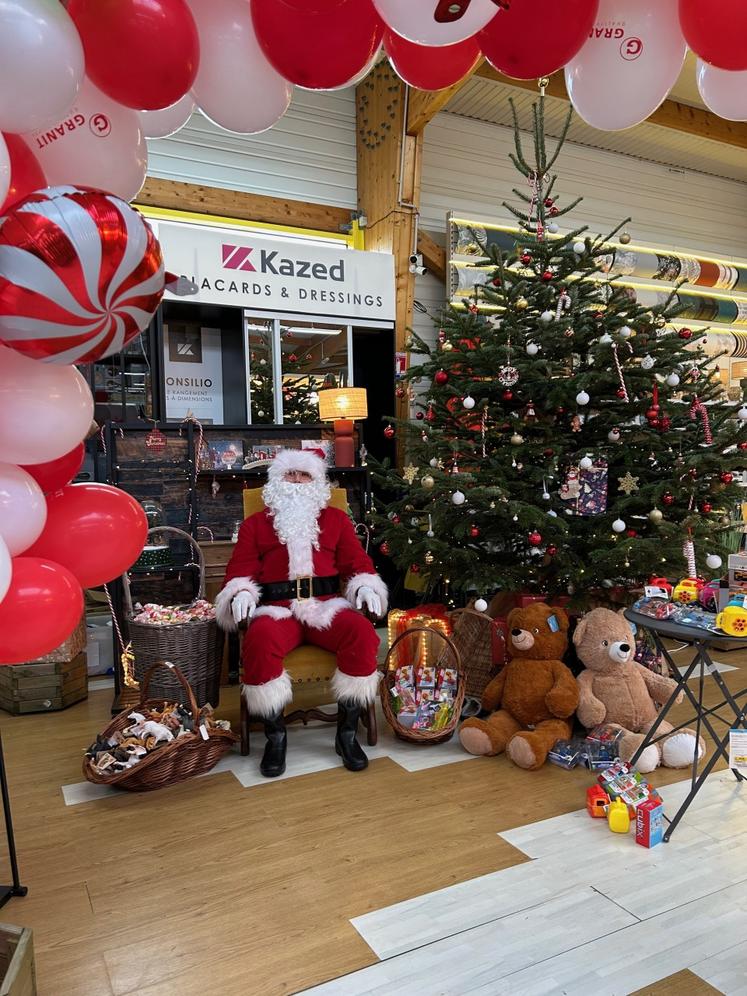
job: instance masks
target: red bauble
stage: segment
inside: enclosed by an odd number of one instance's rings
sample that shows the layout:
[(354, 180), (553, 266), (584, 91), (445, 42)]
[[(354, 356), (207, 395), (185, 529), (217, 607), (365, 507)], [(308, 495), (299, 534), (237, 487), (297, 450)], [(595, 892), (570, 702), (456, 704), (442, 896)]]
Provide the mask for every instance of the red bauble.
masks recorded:
[(659, 417), (657, 424), (658, 429), (662, 432), (668, 431), (671, 425), (671, 420), (669, 416), (664, 415)]
[(631, 528), (631, 529), (626, 530), (626, 535), (630, 538), (634, 538), (638, 535), (636, 530)]
[(470, 529), (469, 534), (471, 538), (478, 538), (480, 534), (480, 529), (476, 526), (472, 526)]
[(298, 358), (296, 354), (295, 353), (291, 353), (288, 357), (288, 362), (293, 363), (297, 362)]
[(510, 402), (514, 398), (513, 392), (509, 389), (505, 389), (502, 394), (502, 400), (505, 402)]
[(521, 254), (520, 259), (521, 263), (525, 265), (530, 264), (532, 260), (532, 256), (529, 252), (525, 251), (525, 252)]
[(383, 541), (380, 546), (380, 551), (383, 555), (388, 556), (390, 552), (390, 548), (387, 541)]
[(435, 413), (432, 408), (428, 408), (428, 409), (425, 415), (425, 419), (431, 424), (435, 419)]
[(551, 448), (547, 448), (542, 452), (544, 452), (544, 456), (549, 459), (550, 458), (554, 455), (554, 450)]
[(649, 422), (658, 420), (659, 405), (655, 405), (648, 409), (645, 416)]
[(500, 287), (502, 283), (500, 278), (496, 276), (492, 281), (493, 286)]
[(479, 313), (479, 307), (475, 304), (471, 304), (468, 309), (471, 314), (475, 315)]
[(701, 513), (705, 515), (709, 514), (712, 510), (712, 505), (709, 501), (704, 501), (699, 505)]
[[(419, 420), (423, 420), (424, 416), (424, 414), (421, 410), (416, 413), (416, 418)], [(385, 436), (386, 434), (386, 429), (385, 431)]]
[(738, 444), (738, 449), (742, 451), (747, 450), (747, 441), (743, 441)]
[(617, 389), (616, 394), (618, 398), (623, 399), (627, 398), (628, 397), (627, 392), (624, 388), (621, 387)]
[(544, 199), (544, 204), (546, 208), (551, 208), (554, 204), (554, 200), (552, 197), (548, 197)]
[(555, 275), (551, 270), (545, 270), (542, 275), (542, 281), (549, 282), (553, 280)]
[(556, 545), (553, 544), (547, 547), (546, 552), (548, 556), (553, 557), (557, 554), (558, 550)]
[(447, 383), (449, 378), (447, 372), (443, 370), (436, 371), (434, 378), (435, 382), (439, 385), (443, 385)]
[(401, 521), (400, 516), (396, 513), (395, 513), (391, 515), (390, 520), (395, 525), (400, 523)]
[(416, 574), (420, 573), (420, 566), (416, 563), (414, 563), (410, 565), (410, 569), (411, 573)]
[(670, 492), (665, 492), (662, 496), (662, 501), (664, 505), (670, 506), (674, 504), (675, 498)]
[(565, 415), (567, 411), (568, 410), (564, 407), (560, 406), (561, 407), (556, 408), (556, 415), (561, 416)]
[(697, 478), (697, 473), (698, 475), (697, 469), (693, 467), (692, 467), (688, 469), (687, 473), (690, 478), (693, 479)]
[(684, 340), (688, 340), (692, 338), (693, 333), (691, 329), (687, 328), (682, 328), (678, 333), (679, 337)]
[(395, 394), (398, 399), (404, 398), (406, 393), (404, 388), (400, 386), (396, 388)]
[(559, 214), (559, 210), (556, 206), (552, 206), (549, 210), (549, 214), (551, 217), (555, 217)]
[(720, 480), (723, 484), (727, 485), (732, 483), (733, 479), (733, 474), (729, 472), (723, 472), (720, 476)]
[(393, 426), (387, 425), (383, 431), (384, 436), (388, 439), (393, 438), (395, 434), (395, 430)]
[(540, 533), (535, 530), (529, 534), (528, 539), (529, 544), (535, 547), (540, 545), (542, 542), (542, 537)]

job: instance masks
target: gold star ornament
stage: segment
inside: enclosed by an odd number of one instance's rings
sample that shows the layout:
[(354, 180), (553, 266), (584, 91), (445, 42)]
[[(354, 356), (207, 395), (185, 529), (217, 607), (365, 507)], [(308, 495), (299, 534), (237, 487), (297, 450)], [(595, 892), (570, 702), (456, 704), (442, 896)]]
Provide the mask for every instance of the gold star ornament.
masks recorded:
[(619, 481), (618, 490), (629, 496), (634, 492), (638, 490), (639, 484), (639, 477), (634, 477), (628, 471)]
[(403, 473), (403, 477), (408, 485), (412, 485), (417, 476), (418, 472), (418, 467), (410, 463), (404, 468)]

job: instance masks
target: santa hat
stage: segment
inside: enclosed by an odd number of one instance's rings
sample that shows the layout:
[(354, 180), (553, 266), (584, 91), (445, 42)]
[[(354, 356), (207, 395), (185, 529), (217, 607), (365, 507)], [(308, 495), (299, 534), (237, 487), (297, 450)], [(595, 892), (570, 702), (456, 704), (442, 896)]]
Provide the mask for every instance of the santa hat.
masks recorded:
[(268, 477), (270, 481), (282, 479), (284, 475), (290, 471), (301, 471), (310, 474), (314, 482), (320, 482), (326, 479), (327, 468), (324, 451), (320, 449), (284, 449), (279, 451), (272, 461), (268, 471)]

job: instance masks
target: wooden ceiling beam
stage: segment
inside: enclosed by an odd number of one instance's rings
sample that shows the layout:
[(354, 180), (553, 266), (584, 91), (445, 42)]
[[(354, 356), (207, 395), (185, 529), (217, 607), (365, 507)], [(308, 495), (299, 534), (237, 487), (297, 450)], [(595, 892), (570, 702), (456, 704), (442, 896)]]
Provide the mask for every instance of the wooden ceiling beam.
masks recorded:
[(420, 229), (418, 233), (418, 242), (417, 246), (418, 252), (422, 254), (424, 262), (429, 272), (435, 276), (444, 283), (446, 279), (446, 251), (434, 241), (434, 239), (424, 230)]
[[(667, 99), (645, 120), (649, 123), (694, 135), (702, 138), (747, 150), (747, 122), (738, 122), (728, 121), (709, 111)], [(517, 80), (500, 73), (484, 61), (475, 72), (476, 76), (516, 88), (538, 92), (537, 80)], [(551, 76), (546, 91), (548, 95), (562, 99), (569, 100), (563, 73), (559, 72)]]
[(407, 128), (407, 134), (415, 136), (421, 134), (427, 125), (438, 112), (444, 109), (453, 96), (464, 86), (473, 75), (474, 70), (461, 80), (449, 87), (436, 91), (426, 91), (410, 89), (408, 101)]

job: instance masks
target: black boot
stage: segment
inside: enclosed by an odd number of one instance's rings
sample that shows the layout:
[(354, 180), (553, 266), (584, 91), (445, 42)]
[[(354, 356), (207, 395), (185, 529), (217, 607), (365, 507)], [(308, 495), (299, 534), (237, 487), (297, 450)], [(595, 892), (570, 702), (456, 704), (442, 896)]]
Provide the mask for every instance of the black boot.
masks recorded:
[(261, 774), (267, 778), (277, 777), (283, 774), (286, 768), (286, 758), (287, 736), (283, 712), (282, 710), (274, 716), (264, 719), (265, 732), (267, 741), (260, 767)]
[(338, 705), (338, 716), (335, 746), (337, 754), (341, 756), (345, 767), (351, 771), (360, 771), (368, 767), (368, 759), (357, 741), (356, 736), (360, 712), (360, 706), (348, 702), (340, 701)]

